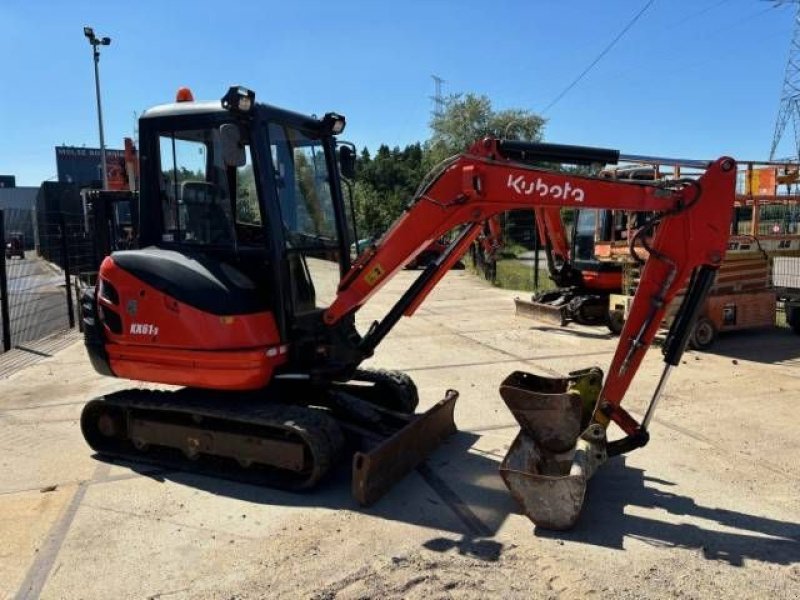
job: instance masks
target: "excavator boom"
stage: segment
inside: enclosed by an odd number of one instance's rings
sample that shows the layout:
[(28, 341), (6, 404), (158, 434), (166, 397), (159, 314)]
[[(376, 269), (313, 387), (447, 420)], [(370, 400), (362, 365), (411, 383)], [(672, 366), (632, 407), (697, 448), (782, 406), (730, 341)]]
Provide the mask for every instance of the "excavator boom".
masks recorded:
[[(735, 189), (735, 161), (725, 157), (712, 162), (699, 180), (664, 183), (617, 181), (570, 175), (526, 164), (520, 154), (520, 142), (515, 142), (514, 152), (506, 152), (502, 140), (486, 139), (473, 145), (469, 152), (444, 163), (415, 198), (411, 206), (377, 244), (362, 254), (342, 281), (336, 298), (323, 316), (329, 326), (358, 309), (429, 242), (457, 227), (461, 230), (444, 256), (426, 269), (382, 321), (376, 322), (361, 341), (361, 350), (368, 356), (402, 315), (411, 316), (428, 293), (481, 232), (485, 220), (503, 211), (531, 207), (544, 216), (563, 207), (572, 207), (654, 212), (656, 216), (646, 223), (630, 241), (633, 245), (644, 232), (654, 237), (646, 244), (649, 254), (636, 295), (608, 373), (600, 388), (597, 373), (581, 373), (555, 382), (525, 374), (512, 374), (500, 390), (523, 429), (503, 465), (504, 479), (534, 521), (552, 528), (572, 527), (579, 514), (587, 479), (607, 456), (644, 446), (650, 437), (647, 428), (671, 368), (679, 363), (694, 318), (724, 256)], [(620, 406), (640, 364), (660, 325), (667, 305), (690, 278), (692, 283), (665, 345), (666, 367), (641, 424)], [(627, 434), (621, 439), (607, 444), (604, 430), (612, 420)], [(554, 445), (547, 438), (569, 420), (578, 423)], [(546, 145), (531, 144), (539, 161), (549, 159)], [(577, 148), (574, 152), (584, 158), (593, 149)], [(565, 445), (571, 448), (564, 460)]]

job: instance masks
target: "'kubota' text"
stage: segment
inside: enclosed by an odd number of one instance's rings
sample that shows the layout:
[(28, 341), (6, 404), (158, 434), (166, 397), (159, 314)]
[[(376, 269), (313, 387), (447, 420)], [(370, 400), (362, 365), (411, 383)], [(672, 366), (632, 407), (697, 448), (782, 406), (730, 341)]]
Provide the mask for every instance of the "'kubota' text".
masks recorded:
[(528, 181), (523, 175), (515, 176), (511, 174), (508, 177), (507, 187), (522, 195), (531, 195), (535, 194), (541, 197), (551, 196), (555, 199), (571, 199), (579, 203), (584, 201), (585, 194), (582, 188), (574, 187), (567, 181), (560, 185), (549, 185), (540, 178)]

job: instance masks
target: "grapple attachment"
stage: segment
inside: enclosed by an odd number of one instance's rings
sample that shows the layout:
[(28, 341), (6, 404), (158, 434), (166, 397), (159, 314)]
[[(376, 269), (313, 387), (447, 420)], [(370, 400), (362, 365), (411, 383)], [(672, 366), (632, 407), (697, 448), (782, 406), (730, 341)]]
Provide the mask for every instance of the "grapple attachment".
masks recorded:
[(522, 428), (500, 466), (500, 473), (506, 485), (527, 516), (538, 526), (550, 529), (569, 529), (575, 524), (582, 508), (587, 482), (598, 466), (607, 459), (605, 427), (596, 423), (588, 424), (602, 385), (603, 375), (601, 369), (593, 368), (571, 373), (569, 377), (563, 378), (544, 377), (517, 371), (509, 375), (500, 386), (501, 396)]

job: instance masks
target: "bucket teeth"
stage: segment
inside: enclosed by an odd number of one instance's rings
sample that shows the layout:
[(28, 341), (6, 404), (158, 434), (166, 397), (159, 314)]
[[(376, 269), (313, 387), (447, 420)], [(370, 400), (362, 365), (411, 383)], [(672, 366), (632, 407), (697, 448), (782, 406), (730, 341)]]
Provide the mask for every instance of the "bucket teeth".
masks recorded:
[(599, 464), (605, 461), (605, 429), (595, 422), (580, 432), (590, 416), (602, 383), (602, 372), (598, 369), (588, 369), (564, 378), (543, 377), (523, 372), (514, 372), (505, 379), (500, 389), (501, 396), (522, 428), (500, 466), (500, 473), (506, 485), (527, 516), (539, 527), (561, 530), (571, 528), (579, 517), (584, 499), (587, 482)]

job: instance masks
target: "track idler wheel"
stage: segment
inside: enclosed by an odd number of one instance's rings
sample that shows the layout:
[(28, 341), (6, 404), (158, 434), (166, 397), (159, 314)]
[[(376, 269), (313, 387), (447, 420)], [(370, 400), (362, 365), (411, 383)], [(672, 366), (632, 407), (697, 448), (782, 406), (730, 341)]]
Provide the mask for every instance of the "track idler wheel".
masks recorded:
[(98, 452), (117, 450), (127, 437), (127, 426), (124, 411), (99, 399), (94, 399), (87, 403), (82, 411), (80, 423), (83, 436), (92, 449)]
[(571, 528), (579, 517), (583, 503), (587, 482), (598, 466), (606, 460), (606, 434), (604, 426), (589, 421), (602, 385), (603, 375), (601, 369), (594, 368), (572, 373), (566, 378), (543, 377), (523, 372), (514, 372), (505, 379), (500, 388), (501, 396), (522, 428), (500, 466), (500, 473), (506, 485), (527, 516), (538, 526), (549, 529), (562, 530)]

